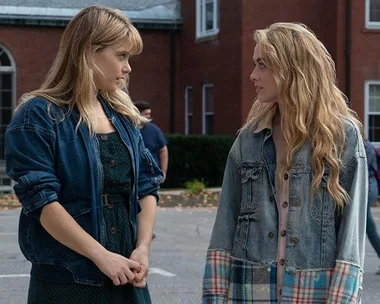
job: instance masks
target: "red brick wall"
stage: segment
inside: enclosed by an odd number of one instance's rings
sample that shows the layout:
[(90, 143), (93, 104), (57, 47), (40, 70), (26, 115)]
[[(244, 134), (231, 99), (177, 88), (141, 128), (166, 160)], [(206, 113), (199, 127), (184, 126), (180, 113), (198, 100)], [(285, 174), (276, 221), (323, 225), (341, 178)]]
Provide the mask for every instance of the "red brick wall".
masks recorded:
[[(143, 99), (151, 103), (155, 122), (165, 131), (169, 131), (169, 36), (168, 32), (162, 31), (141, 31), (144, 43), (144, 50), (142, 54), (131, 59), (131, 64), (132, 70), (130, 85), (131, 97), (134, 99)], [(38, 88), (49, 70), (58, 49), (60, 38), (63, 32), (63, 28), (9, 26), (0, 25), (0, 44), (4, 45), (11, 53), (15, 60), (16, 64), (17, 86), (17, 99), (24, 93)]]
[[(214, 134), (235, 134), (241, 123), (240, 107), (241, 93), (241, 61), (240, 57), (241, 49), (241, 1), (220, 1), (220, 33), (214, 40), (202, 42), (196, 41), (196, 12), (195, 1), (182, 1), (183, 27), (179, 43), (181, 56), (180, 61), (180, 74), (179, 93), (176, 100), (179, 104), (177, 115), (184, 118), (185, 108), (184, 91), (186, 86), (193, 86), (193, 126), (195, 133), (201, 134), (202, 130), (202, 84), (207, 83), (214, 83)], [(177, 130), (183, 132), (186, 124), (177, 119)]]
[(151, 103), (152, 109), (153, 121), (165, 132), (169, 132), (170, 104), (170, 33), (161, 31), (140, 31), (144, 44), (144, 51), (138, 56), (132, 57), (130, 61), (132, 72), (130, 75), (130, 95), (133, 100), (145, 100)]
[(18, 98), (24, 93), (37, 89), (40, 85), (49, 69), (55, 57), (59, 44), (59, 40), (63, 29), (58, 28), (24, 27), (16, 26), (6, 26), (0, 25), (0, 43), (8, 49), (14, 58), (16, 64), (17, 86), (16, 94)]
[(380, 80), (380, 30), (367, 30), (365, 27), (365, 1), (352, 1), (352, 29), (351, 78), (351, 95), (352, 107), (358, 114), (360, 118), (364, 121), (364, 88), (366, 80)]

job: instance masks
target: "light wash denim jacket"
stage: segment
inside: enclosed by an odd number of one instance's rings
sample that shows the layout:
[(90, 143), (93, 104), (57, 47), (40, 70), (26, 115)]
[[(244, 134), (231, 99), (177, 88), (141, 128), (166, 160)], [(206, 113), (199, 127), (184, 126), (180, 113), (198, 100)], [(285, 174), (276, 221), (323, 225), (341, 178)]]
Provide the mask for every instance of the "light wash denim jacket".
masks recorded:
[(289, 210), (287, 225), (287, 238), (285, 268), (281, 298), (277, 300), (276, 285), (278, 232), (278, 213), (275, 196), (275, 184), (276, 154), (271, 129), (266, 128), (257, 133), (243, 128), (232, 147), (228, 157), (222, 189), (222, 193), (206, 259), (202, 295), (203, 303), (253, 303), (257, 302), (282, 303), (360, 303), (363, 267), (364, 261), (366, 213), (368, 185), (366, 156), (362, 140), (357, 128), (352, 122), (345, 120), (346, 138), (339, 181), (351, 198), (341, 214), (336, 212), (332, 198), (327, 189), (328, 170), (324, 173), (322, 181), (312, 200), (311, 197), (311, 185), (313, 174), (311, 166), (311, 148), (308, 142), (295, 154), (289, 174), (290, 180)]
[[(43, 228), (39, 221), (41, 210), (48, 203), (58, 201), (77, 222), (80, 226), (104, 246), (106, 242), (106, 229), (103, 213), (102, 197), (103, 189), (103, 170), (99, 153), (99, 143), (96, 136), (90, 136), (87, 125), (81, 123), (76, 132), (76, 128), (79, 118), (79, 113), (76, 109), (69, 113), (67, 107), (59, 107), (53, 104), (48, 108), (49, 103), (45, 98), (36, 97), (24, 104), (15, 114), (6, 131), (5, 143), (6, 169), (9, 176), (16, 181), (15, 192), (22, 205), (19, 224), (19, 245), (25, 257), (32, 263), (31, 276), (38, 279), (60, 283), (77, 283), (101, 286), (104, 276), (93, 262), (58, 242)], [(136, 244), (138, 214), (140, 210), (139, 199), (147, 195), (154, 195), (158, 201), (158, 193), (162, 172), (155, 163), (149, 151), (145, 148), (139, 129), (133, 126), (127, 118), (113, 110), (104, 99), (100, 99), (103, 109), (128, 149), (132, 159), (133, 187), (129, 202), (129, 220), (134, 233), (132, 243)]]

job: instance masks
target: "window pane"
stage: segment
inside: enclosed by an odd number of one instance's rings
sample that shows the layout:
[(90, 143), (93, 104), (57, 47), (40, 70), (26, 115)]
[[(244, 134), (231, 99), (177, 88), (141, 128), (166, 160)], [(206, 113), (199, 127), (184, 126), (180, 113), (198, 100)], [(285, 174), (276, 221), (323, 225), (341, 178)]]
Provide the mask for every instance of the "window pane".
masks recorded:
[(369, 125), (368, 140), (372, 141), (373, 142), (380, 142), (380, 115), (369, 115)]
[(1, 109), (1, 122), (0, 122), (2, 125), (6, 125), (10, 123), (12, 116), (12, 111), (10, 109), (8, 110)]
[(205, 90), (205, 112), (208, 113), (213, 113), (214, 111), (214, 89), (211, 85), (211, 87), (206, 87)]
[(373, 22), (380, 22), (380, 0), (370, 0), (370, 21)]
[(7, 125), (0, 124), (0, 160), (4, 160), (5, 159), (4, 154), (4, 146), (5, 132)]
[(11, 108), (12, 104), (12, 95), (11, 91), (7, 90), (8, 91), (0, 91), (0, 107), (2, 108), (6, 107)]
[(214, 26), (214, 3), (215, 2), (211, 1), (207, 3), (206, 4), (206, 31), (211, 30), (213, 30)]
[(380, 85), (370, 85), (369, 88), (369, 111), (372, 112), (380, 112)]
[(206, 115), (205, 120), (205, 134), (210, 135), (214, 134), (213, 133), (213, 115)]
[(188, 115), (187, 118), (188, 127), (187, 131), (188, 129), (188, 134), (192, 134), (193, 133), (192, 128), (192, 115)]
[(1, 179), (2, 185), (5, 186), (10, 186), (11, 184), (11, 179), (9, 178), (3, 178), (5, 179)]
[(188, 114), (192, 114), (193, 113), (193, 109), (192, 92), (192, 88), (187, 88), (186, 91), (187, 105), (187, 109), (186, 109)]
[(11, 67), (11, 63), (9, 58), (7, 54), (1, 49), (0, 50), (0, 66), (4, 66)]
[(12, 86), (12, 74), (8, 73), (3, 73), (5, 74), (0, 74), (1, 78), (0, 79), (0, 90), (10, 90), (12, 89), (11, 84)]

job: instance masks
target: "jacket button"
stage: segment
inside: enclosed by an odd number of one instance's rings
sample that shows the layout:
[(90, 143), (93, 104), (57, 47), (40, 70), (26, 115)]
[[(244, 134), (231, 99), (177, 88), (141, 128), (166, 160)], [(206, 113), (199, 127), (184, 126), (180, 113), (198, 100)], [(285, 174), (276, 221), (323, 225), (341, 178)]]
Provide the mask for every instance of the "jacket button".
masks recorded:
[(274, 196), (272, 194), (269, 198), (270, 202), (274, 202)]
[(291, 206), (294, 207), (299, 207), (301, 204), (299, 199), (295, 199), (295, 200), (291, 202)]
[(109, 164), (109, 168), (110, 166), (111, 168), (115, 167), (115, 162), (112, 158), (109, 162), (108, 166)]
[(291, 239), (291, 243), (296, 244), (300, 241), (299, 240), (297, 237), (292, 237)]
[(285, 264), (285, 260), (284, 259), (280, 259), (279, 261), (279, 265), (283, 266)]
[(112, 227), (111, 230), (111, 234), (115, 234), (117, 229), (115, 228), (117, 227)]
[(283, 209), (284, 208), (287, 208), (289, 204), (287, 201), (284, 201), (282, 204)]
[(108, 139), (108, 135), (104, 134), (102, 136), (101, 134), (101, 139), (105, 141)]
[(286, 236), (286, 230), (282, 230), (281, 232), (281, 236), (284, 237)]
[(285, 173), (284, 176), (284, 180), (288, 180), (289, 176), (288, 173)]
[(269, 238), (273, 238), (274, 234), (273, 232), (269, 232), (268, 235)]

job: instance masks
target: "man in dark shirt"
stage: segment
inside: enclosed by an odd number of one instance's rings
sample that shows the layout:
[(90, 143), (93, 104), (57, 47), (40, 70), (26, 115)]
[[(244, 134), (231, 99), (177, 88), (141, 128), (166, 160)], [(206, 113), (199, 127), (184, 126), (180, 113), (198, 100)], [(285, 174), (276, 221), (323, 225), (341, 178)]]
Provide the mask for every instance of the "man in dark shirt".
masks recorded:
[[(148, 149), (163, 172), (164, 173), (164, 177), (161, 182), (162, 183), (166, 180), (166, 176), (168, 167), (168, 156), (167, 141), (163, 133), (159, 127), (151, 122), (149, 122), (140, 129), (146, 148)], [(136, 101), (135, 105), (143, 116), (148, 119), (152, 119), (151, 111), (151, 107), (149, 103), (145, 101)]]

